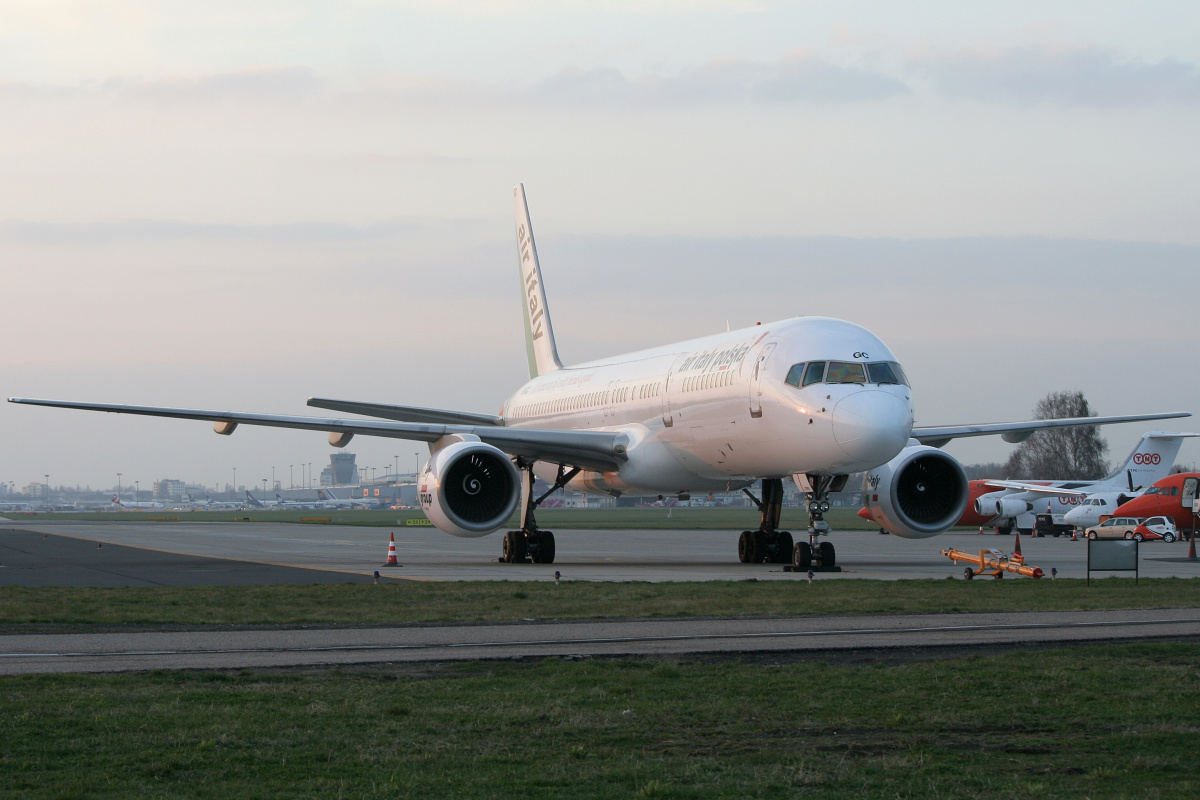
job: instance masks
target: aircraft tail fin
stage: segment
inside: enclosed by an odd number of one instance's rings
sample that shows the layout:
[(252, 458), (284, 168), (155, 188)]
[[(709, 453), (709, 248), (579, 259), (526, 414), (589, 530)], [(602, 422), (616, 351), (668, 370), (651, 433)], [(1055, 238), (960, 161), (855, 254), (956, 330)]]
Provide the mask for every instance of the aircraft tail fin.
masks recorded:
[(1107, 480), (1125, 485), (1131, 490), (1150, 486), (1168, 475), (1176, 459), (1184, 438), (1199, 437), (1200, 433), (1181, 433), (1154, 431), (1145, 434), (1121, 466)]
[(250, 504), (256, 507), (264, 507), (262, 502), (255, 498), (251, 492), (247, 489), (246, 494), (247, 498)]
[(523, 185), (519, 184), (513, 189), (516, 218), (519, 258), (519, 268), (522, 285), (523, 311), (528, 360), (531, 378), (561, 369), (562, 365), (558, 355), (550, 318)]

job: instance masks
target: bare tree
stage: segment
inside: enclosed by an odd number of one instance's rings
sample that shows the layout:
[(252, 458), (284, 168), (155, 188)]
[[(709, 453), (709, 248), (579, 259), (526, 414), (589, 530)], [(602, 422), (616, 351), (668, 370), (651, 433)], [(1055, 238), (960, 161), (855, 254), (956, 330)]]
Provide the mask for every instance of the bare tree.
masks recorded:
[[(1036, 431), (1012, 453), (1006, 465), (1006, 475), (1011, 478), (1084, 480), (1101, 478), (1108, 473), (1110, 466), (1104, 457), (1108, 450), (1107, 441), (1100, 435), (1097, 425)], [(1095, 416), (1082, 392), (1052, 392), (1039, 402), (1034, 411), (1035, 419), (1054, 419)]]

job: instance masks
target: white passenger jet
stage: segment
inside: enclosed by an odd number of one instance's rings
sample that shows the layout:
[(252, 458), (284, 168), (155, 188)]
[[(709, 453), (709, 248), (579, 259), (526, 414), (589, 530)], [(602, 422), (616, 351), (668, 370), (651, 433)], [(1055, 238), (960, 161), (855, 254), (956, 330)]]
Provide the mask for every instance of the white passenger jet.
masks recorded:
[[(533, 494), (535, 472), (557, 488), (614, 495), (677, 495), (744, 488), (762, 479), (759, 528), (741, 533), (737, 551), (742, 562), (794, 562), (800, 566), (835, 564), (834, 547), (817, 539), (827, 533), (828, 492), (842, 489), (850, 473), (863, 471), (868, 512), (880, 526), (901, 537), (922, 538), (938, 534), (958, 521), (968, 501), (967, 479), (959, 462), (937, 448), (958, 437), (1000, 434), (1009, 442), (1021, 441), (1037, 429), (1190, 416), (1180, 413), (1063, 419), (996, 424), (914, 427), (911, 390), (897, 359), (878, 337), (854, 323), (823, 317), (798, 317), (569, 367), (562, 365), (556, 347), (523, 186), (513, 190), (530, 380), (516, 390), (496, 415), (315, 398), (307, 404), (375, 419), (326, 418), (11, 398), (10, 402), (211, 421), (217, 434), (230, 435), (241, 424), (327, 431), (332, 446), (344, 447), (355, 434), (425, 441), (432, 454), (418, 478), (419, 503), (431, 522), (450, 535), (476, 537), (499, 530), (519, 508), (521, 528), (505, 533), (502, 550), (504, 561), (550, 563), (555, 557), (554, 535), (537, 527), (534, 510), (548, 495)], [(778, 530), (784, 480), (791, 477), (808, 496), (808, 541), (793, 543), (791, 533)]]

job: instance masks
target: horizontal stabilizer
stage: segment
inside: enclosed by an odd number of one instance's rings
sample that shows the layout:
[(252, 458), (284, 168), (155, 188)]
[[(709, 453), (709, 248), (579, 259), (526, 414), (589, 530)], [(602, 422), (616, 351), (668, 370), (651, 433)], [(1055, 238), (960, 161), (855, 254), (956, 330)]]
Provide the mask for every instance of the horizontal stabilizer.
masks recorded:
[(321, 398), (310, 398), (307, 402), (308, 406), (378, 418), (406, 422), (461, 425), (487, 425), (500, 426), (504, 424), (503, 419), (497, 416), (447, 410), (395, 405), (369, 403)]

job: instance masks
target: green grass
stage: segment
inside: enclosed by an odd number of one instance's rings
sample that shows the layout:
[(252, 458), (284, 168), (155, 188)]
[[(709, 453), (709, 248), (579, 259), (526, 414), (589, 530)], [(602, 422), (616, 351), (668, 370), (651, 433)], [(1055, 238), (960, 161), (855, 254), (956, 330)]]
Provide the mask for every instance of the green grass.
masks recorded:
[[(752, 509), (704, 508), (623, 508), (619, 509), (539, 509), (536, 516), (541, 527), (551, 529), (668, 529), (688, 530), (703, 529), (736, 530), (758, 527), (758, 512)], [(192, 522), (226, 522), (250, 519), (255, 522), (300, 522), (305, 518), (329, 518), (330, 524), (383, 527), (397, 526), (407, 519), (426, 519), (419, 510), (382, 511), (366, 510), (290, 510), (200, 511), (10, 513), (5, 515), (14, 522), (51, 521), (160, 522), (165, 521)], [(857, 516), (857, 508), (834, 508), (826, 515), (826, 519), (836, 530), (871, 530), (879, 527)], [(807, 515), (802, 509), (784, 508), (780, 528), (794, 530), (807, 529)], [(514, 528), (519, 524), (514, 516), (507, 525)]]
[(334, 671), (35, 676), (0, 678), (0, 785), (6, 798), (158, 797), (671, 798), (1179, 798), (1200, 796), (1200, 766), (1194, 747), (1200, 727), (1200, 645), (1144, 644), (1062, 649), (911, 663), (708, 664), (674, 660), (500, 662)]
[(512, 582), (419, 582), (396, 584), (283, 585), (246, 587), (142, 587), (120, 588), (0, 587), (0, 626), (51, 625), (159, 625), (403, 624), (421, 622), (655, 617), (855, 614), (1070, 610), (1130, 608), (1200, 607), (1200, 579), (1111, 579), (1093, 580), (1090, 588), (1083, 580), (1017, 580), (995, 581), (930, 580), (872, 581), (739, 581), (682, 583)]

